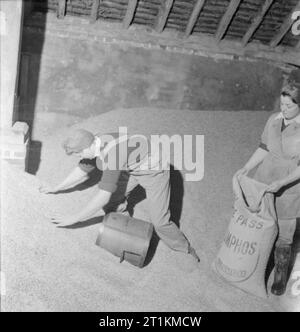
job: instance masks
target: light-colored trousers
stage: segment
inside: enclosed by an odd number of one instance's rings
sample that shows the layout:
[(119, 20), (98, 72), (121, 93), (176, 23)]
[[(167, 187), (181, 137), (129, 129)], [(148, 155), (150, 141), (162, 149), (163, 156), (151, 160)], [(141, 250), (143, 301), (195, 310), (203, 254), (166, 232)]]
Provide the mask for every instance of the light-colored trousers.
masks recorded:
[[(115, 206), (127, 199), (129, 195), (137, 185), (141, 185), (145, 189), (149, 215), (150, 215), (150, 220), (154, 227), (157, 234), (167, 246), (174, 250), (189, 253), (189, 243), (187, 239), (174, 222), (170, 220), (170, 211), (169, 207), (170, 201), (170, 171), (164, 170), (162, 171), (141, 171), (134, 174), (122, 173), (118, 186), (117, 192), (112, 195), (109, 205)], [(125, 203), (124, 210), (126, 207)]]

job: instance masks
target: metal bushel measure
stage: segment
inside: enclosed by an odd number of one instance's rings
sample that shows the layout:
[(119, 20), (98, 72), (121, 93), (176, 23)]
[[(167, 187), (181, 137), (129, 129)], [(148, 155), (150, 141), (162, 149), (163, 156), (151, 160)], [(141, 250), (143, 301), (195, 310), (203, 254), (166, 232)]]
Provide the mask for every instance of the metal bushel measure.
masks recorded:
[(96, 242), (97, 245), (110, 252), (120, 258), (120, 263), (124, 260), (138, 267), (143, 267), (145, 259), (146, 258), (153, 232), (153, 226), (151, 223), (147, 222), (117, 213), (109, 213), (104, 218), (103, 222), (100, 227), (98, 236)]

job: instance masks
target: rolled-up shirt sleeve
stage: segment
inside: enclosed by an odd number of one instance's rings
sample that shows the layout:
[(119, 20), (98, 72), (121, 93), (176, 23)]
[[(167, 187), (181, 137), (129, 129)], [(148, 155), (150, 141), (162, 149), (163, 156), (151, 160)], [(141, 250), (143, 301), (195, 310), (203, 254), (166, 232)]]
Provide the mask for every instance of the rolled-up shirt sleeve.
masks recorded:
[(259, 145), (259, 147), (267, 151), (269, 151), (268, 146), (268, 136), (269, 128), (272, 123), (274, 119), (278, 114), (279, 113), (273, 113), (269, 118), (264, 128), (263, 132), (261, 136), (261, 141)]
[(265, 146), (267, 149), (268, 139), (268, 132), (269, 124), (269, 120), (268, 120), (264, 128), (263, 132), (261, 136), (261, 140), (260, 147), (264, 148)]
[(258, 147), (264, 150), (269, 151), (269, 150), (266, 144), (262, 142), (258, 145), (260, 146)]
[[(98, 187), (103, 190), (113, 193), (117, 190), (119, 179), (121, 171), (126, 169), (127, 159), (127, 153), (121, 153), (128, 150), (124, 149), (119, 151), (119, 146), (112, 149), (107, 153), (111, 156), (107, 156), (105, 160), (107, 164), (110, 157), (112, 162), (110, 169), (103, 169), (103, 165), (100, 159), (96, 159), (96, 164), (99, 169), (103, 171), (102, 177), (100, 182), (98, 183)], [(124, 147), (127, 148), (127, 146)], [(125, 143), (120, 143), (123, 144)]]
[(89, 173), (93, 170), (95, 169), (96, 165), (96, 158), (92, 159), (84, 159), (80, 160), (79, 164), (77, 165), (81, 168), (80, 169), (87, 173)]

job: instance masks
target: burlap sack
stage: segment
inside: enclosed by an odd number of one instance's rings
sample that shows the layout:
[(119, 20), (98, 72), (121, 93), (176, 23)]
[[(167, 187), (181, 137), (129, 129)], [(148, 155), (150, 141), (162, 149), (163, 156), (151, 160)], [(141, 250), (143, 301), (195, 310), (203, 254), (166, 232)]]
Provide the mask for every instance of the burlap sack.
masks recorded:
[(246, 176), (233, 177), (233, 188), (235, 196), (234, 209), (234, 213), (218, 254), (213, 263), (213, 267), (215, 271), (233, 285), (241, 289), (257, 296), (265, 298), (267, 294), (265, 282), (265, 272), (268, 260), (277, 234), (276, 215), (273, 194), (265, 192), (267, 186)]

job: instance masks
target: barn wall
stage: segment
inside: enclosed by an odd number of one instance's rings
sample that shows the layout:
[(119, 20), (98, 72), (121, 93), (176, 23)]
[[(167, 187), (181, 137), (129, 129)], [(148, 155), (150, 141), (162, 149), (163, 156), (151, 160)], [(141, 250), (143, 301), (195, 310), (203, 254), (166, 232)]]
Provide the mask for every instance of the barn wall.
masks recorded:
[[(27, 105), (34, 103), (35, 112), (56, 112), (85, 117), (118, 108), (147, 107), (155, 107), (172, 109), (205, 110), (271, 110), (278, 95), (282, 82), (282, 71), (278, 68), (263, 62), (251, 62), (236, 60), (219, 60), (193, 55), (170, 52), (164, 49), (135, 47), (124, 43), (115, 43), (99, 40), (95, 41), (92, 37), (83, 39), (72, 33), (62, 35), (59, 31), (51, 28), (46, 28), (45, 32), (32, 27), (26, 27), (23, 33), (23, 66), (26, 66), (29, 81), (23, 103)], [(86, 25), (82, 25), (82, 31), (86, 31)]]

